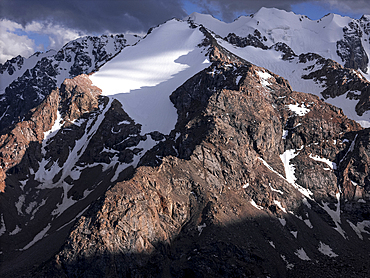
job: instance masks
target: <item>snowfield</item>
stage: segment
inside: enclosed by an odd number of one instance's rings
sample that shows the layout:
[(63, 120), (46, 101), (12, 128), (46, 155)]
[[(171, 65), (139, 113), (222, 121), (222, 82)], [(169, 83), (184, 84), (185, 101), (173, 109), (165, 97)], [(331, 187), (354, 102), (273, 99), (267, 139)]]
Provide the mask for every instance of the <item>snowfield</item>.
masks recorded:
[(118, 100), (122, 103), (125, 111), (138, 123), (142, 124), (142, 135), (155, 130), (167, 135), (174, 127), (177, 121), (177, 112), (169, 98), (170, 94), (188, 79), (210, 65), (201, 48), (197, 47), (205, 37), (198, 29), (190, 29), (188, 23), (172, 20), (155, 29), (144, 39), (140, 41), (133, 47), (127, 47), (116, 57), (90, 77), (94, 85), (103, 90), (102, 94)]

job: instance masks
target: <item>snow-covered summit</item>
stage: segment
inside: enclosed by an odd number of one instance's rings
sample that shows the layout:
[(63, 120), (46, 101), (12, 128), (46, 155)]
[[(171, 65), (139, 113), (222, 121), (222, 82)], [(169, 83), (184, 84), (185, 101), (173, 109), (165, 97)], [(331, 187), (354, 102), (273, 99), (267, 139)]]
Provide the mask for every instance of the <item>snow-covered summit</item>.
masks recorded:
[[(196, 24), (202, 25), (209, 30), (220, 44), (231, 52), (254, 64), (264, 67), (281, 76), (288, 79), (294, 90), (312, 93), (322, 97), (323, 90), (331, 90), (329, 83), (334, 84), (336, 80), (328, 80), (323, 65), (323, 61), (319, 62), (320, 59), (330, 59), (338, 63), (337, 68), (341, 65), (345, 67), (359, 71), (353, 75), (354, 71), (348, 70), (347, 75), (343, 73), (343, 82), (354, 82), (350, 75), (358, 76), (365, 82), (362, 76), (370, 80), (368, 73), (370, 50), (370, 21), (366, 15), (359, 20), (331, 13), (318, 20), (312, 20), (305, 16), (273, 8), (262, 8), (256, 13), (249, 16), (242, 16), (230, 23), (226, 23), (207, 15), (195, 13), (189, 16), (188, 20)], [(331, 93), (330, 97), (327, 101), (343, 109), (346, 115), (360, 123), (365, 127), (370, 126), (370, 117), (368, 111), (359, 113), (359, 99), (364, 99), (360, 95), (366, 95), (367, 85), (362, 89), (351, 89), (348, 84), (348, 92)], [(355, 91), (356, 97), (352, 97)], [(326, 93), (325, 98), (329, 97)]]
[(330, 14), (318, 20), (312, 20), (307, 17), (275, 8), (262, 8), (256, 13), (249, 16), (242, 16), (230, 23), (221, 22), (211, 16), (195, 13), (187, 17), (195, 23), (201, 24), (218, 35), (225, 38), (228, 34), (233, 33), (241, 37), (245, 37), (249, 34), (253, 33), (256, 29), (267, 39), (265, 45), (270, 46), (277, 42), (283, 42), (290, 46), (296, 54), (311, 52), (316, 53), (326, 58), (329, 58), (339, 62), (343, 62), (337, 54), (337, 48), (336, 43), (343, 38), (343, 34), (342, 29), (350, 23), (353, 19), (334, 14)]

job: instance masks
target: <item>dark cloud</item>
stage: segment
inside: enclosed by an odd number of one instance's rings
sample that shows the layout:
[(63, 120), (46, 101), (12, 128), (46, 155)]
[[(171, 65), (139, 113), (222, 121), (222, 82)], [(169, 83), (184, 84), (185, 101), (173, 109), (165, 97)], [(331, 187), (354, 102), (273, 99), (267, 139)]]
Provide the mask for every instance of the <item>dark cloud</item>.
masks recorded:
[(49, 21), (86, 32), (95, 32), (99, 33), (107, 31), (114, 32), (120, 32), (131, 31), (135, 32), (142, 31), (147, 31), (150, 27), (155, 26), (173, 17), (182, 18), (186, 15), (180, 0), (62, 0), (0, 0), (0, 17), (15, 21), (24, 25), (33, 21)]
[(316, 5), (321, 6), (329, 10), (332, 10), (349, 14), (370, 14), (370, 0), (295, 0), (244, 0), (191, 0), (193, 3), (198, 5), (204, 13), (216, 14), (225, 21), (229, 22), (233, 20), (238, 16), (242, 14), (249, 14), (254, 13), (262, 7), (273, 8), (273, 7), (289, 11), (293, 10), (291, 6), (308, 2)]
[(218, 13), (221, 18), (226, 21), (231, 21), (235, 19), (235, 17), (242, 13), (249, 14), (253, 13), (257, 11), (262, 7), (272, 8), (273, 7), (289, 11), (291, 10), (291, 5), (308, 1), (292, 0), (278, 0), (280, 1), (272, 0), (260, 0), (256, 1), (234, 0), (225, 1), (223, 0), (202, 0), (200, 1), (192, 0), (192, 2), (197, 3), (205, 13), (213, 14)]
[(370, 14), (370, 0), (318, 0), (314, 1), (300, 0), (62, 0), (0, 0), (0, 18), (5, 18), (25, 25), (33, 21), (48, 21), (88, 33), (117, 32), (124, 32), (128, 31), (137, 32), (145, 32), (150, 28), (174, 17), (181, 18), (185, 17), (184, 3), (190, 2), (199, 7), (199, 11), (215, 15), (226, 21), (231, 21), (241, 14), (249, 14), (254, 13), (262, 7), (275, 7), (289, 11), (292, 9), (292, 5), (307, 2), (315, 3), (329, 9), (334, 9), (345, 12), (362, 13), (366, 13)]

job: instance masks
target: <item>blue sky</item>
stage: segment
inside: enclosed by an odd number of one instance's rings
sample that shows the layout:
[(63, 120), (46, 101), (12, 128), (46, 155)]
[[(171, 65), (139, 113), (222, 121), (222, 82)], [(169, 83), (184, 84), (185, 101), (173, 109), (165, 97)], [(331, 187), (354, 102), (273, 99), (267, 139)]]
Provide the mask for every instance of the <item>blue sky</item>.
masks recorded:
[(36, 51), (45, 51), (49, 49), (58, 49), (71, 40), (83, 35), (97, 35), (105, 33), (123, 33), (127, 32), (145, 34), (148, 29), (174, 17), (182, 18), (193, 12), (208, 13), (221, 20), (229, 22), (242, 15), (249, 15), (256, 12), (262, 7), (273, 7), (305, 15), (314, 20), (318, 19), (329, 13), (334, 13), (358, 19), (363, 13), (370, 14), (370, 0), (308, 0), (226, 0), (95, 0), (1, 0), (0, 5), (0, 64), (17, 55), (28, 57)]
[(297, 13), (295, 14), (300, 14), (308, 16), (310, 19), (315, 20), (322, 18), (324, 16), (329, 13), (334, 13), (339, 14), (343, 16), (348, 16), (352, 18), (359, 18), (364, 14), (350, 11), (342, 11), (337, 8), (330, 8), (311, 2), (307, 2), (305, 3), (301, 3), (292, 5), (291, 7), (293, 12)]

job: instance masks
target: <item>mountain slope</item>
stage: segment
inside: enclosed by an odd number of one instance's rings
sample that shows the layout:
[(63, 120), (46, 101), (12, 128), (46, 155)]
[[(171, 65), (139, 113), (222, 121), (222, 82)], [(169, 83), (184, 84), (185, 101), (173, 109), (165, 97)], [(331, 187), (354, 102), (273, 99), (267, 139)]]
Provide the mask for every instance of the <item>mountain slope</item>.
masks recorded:
[[(122, 276), (183, 277), (192, 276), (215, 277), (247, 276), (294, 277), (298, 272), (301, 277), (327, 277), (328, 273), (332, 275), (356, 273), (360, 276), (366, 274), (368, 250), (363, 244), (369, 240), (365, 229), (354, 231), (352, 226), (369, 225), (364, 219), (345, 218), (356, 214), (354, 210), (347, 209), (346, 205), (357, 204), (366, 208), (367, 203), (357, 202), (364, 196), (339, 195), (347, 186), (336, 180), (349, 157), (356, 160), (350, 149), (351, 143), (361, 129), (356, 123), (346, 118), (339, 109), (324, 103), (314, 96), (292, 91), (285, 80), (265, 70), (235, 58), (227, 58), (228, 53), (218, 47), (213, 52), (212, 65), (194, 76), (172, 93), (171, 99), (178, 111), (178, 120), (175, 131), (147, 155), (161, 158), (156, 167), (142, 165), (131, 179), (116, 184), (75, 225), (62, 249), (37, 275), (50, 275), (58, 277)], [(348, 253), (356, 251), (356, 262), (343, 267), (337, 272), (331, 268), (346, 261)], [(143, 157), (143, 165), (154, 161)], [(319, 134), (313, 131), (322, 128)]]
[[(254, 57), (282, 72), (292, 73), (296, 68), (300, 75), (289, 75), (296, 87), (303, 78), (314, 90), (325, 84), (321, 93), (326, 97), (349, 94), (361, 104), (356, 109), (357, 114), (366, 115), (369, 101), (366, 97), (368, 81), (359, 72), (316, 54), (297, 54), (286, 44), (264, 40), (262, 32), (241, 33), (246, 19), (241, 18), (233, 23), (234, 35), (217, 36), (209, 26), (198, 25), (194, 20), (171, 20), (151, 30), (143, 39), (132, 45), (123, 44), (111, 51), (117, 36), (107, 40), (87, 38), (70, 43), (50, 59), (44, 58), (4, 89), (7, 98), (14, 88), (33, 88), (28, 97), (44, 87), (44, 94), (32, 104), (32, 109), (20, 106), (27, 113), (14, 112), (0, 132), (0, 256), (2, 277), (102, 277), (142, 276), (159, 277), (230, 277), (234, 276), (271, 277), (326, 277), (342, 275), (366, 277), (368, 272), (369, 240), (369, 131), (344, 115), (342, 110), (325, 102), (316, 95), (294, 91), (287, 79), (246, 60)], [(230, 27), (226, 23), (211, 23), (215, 31), (219, 25)], [(8, 69), (17, 64), (16, 59), (6, 65)], [(261, 10), (270, 13), (280, 13), (275, 10)], [(75, 78), (62, 80), (66, 74)]]
[[(369, 49), (368, 45), (369, 37), (368, 17), (364, 16), (359, 20), (332, 14), (328, 15), (317, 21), (312, 21), (306, 17), (275, 9), (268, 9), (262, 8), (259, 12), (249, 17), (241, 17), (229, 24), (221, 22), (211, 16), (196, 14), (191, 15), (187, 20), (196, 24), (201, 24), (211, 31), (220, 44), (237, 55), (255, 64), (266, 68), (280, 75), (288, 80), (294, 90), (312, 93), (325, 98), (329, 102), (343, 109), (346, 115), (360, 123), (364, 127), (370, 127), (370, 118), (368, 103), (369, 95), (367, 75)], [(343, 86), (341, 90), (333, 89), (333, 84), (341, 82)], [(345, 68), (351, 68), (358, 71), (352, 71)]]

